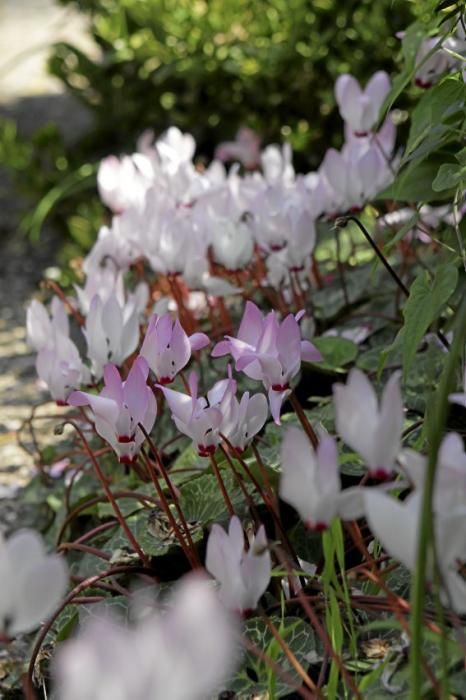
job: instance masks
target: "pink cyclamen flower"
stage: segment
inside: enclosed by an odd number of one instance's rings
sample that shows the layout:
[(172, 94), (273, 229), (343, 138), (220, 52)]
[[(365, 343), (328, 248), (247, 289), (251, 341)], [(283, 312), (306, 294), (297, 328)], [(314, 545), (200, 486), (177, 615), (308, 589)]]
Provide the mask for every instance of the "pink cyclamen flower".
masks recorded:
[(257, 168), (260, 162), (260, 146), (261, 140), (259, 135), (251, 129), (247, 127), (241, 127), (237, 133), (234, 141), (220, 143), (215, 150), (215, 158), (223, 162), (236, 161), (240, 163), (247, 169), (253, 169)]
[(173, 419), (179, 431), (190, 437), (196, 445), (200, 457), (208, 457), (214, 453), (221, 439), (220, 433), (229, 434), (237, 424), (238, 408), (238, 402), (236, 398), (236, 381), (230, 378), (217, 382), (207, 394), (207, 399), (198, 395), (198, 383), (196, 375), (193, 371), (188, 378), (190, 394), (185, 394), (159, 385), (171, 410)]
[(280, 412), (282, 404), (290, 393), (290, 380), (299, 373), (302, 360), (314, 362), (322, 360), (319, 351), (308, 340), (302, 340), (298, 323), (304, 312), (294, 315), (290, 314), (281, 323), (273, 310), (265, 317), (254, 303), (248, 301), (240, 326), (237, 337), (227, 336), (214, 347), (212, 354), (216, 358), (230, 353), (236, 361), (236, 369), (242, 371), (251, 378), (262, 381), (267, 390), (271, 412), (276, 423), (280, 424)]
[(363, 489), (356, 487), (342, 491), (339, 471), (337, 446), (333, 437), (322, 433), (317, 450), (313, 448), (304, 432), (298, 428), (290, 427), (286, 431), (281, 448), (281, 462), (280, 497), (295, 508), (306, 525), (309, 529), (318, 531), (326, 529), (336, 516), (351, 520), (361, 517), (364, 513), (363, 498)]
[(135, 461), (138, 452), (145, 438), (144, 434), (138, 424), (141, 423), (147, 432), (150, 432), (154, 424), (157, 412), (156, 402), (153, 393), (146, 383), (149, 369), (145, 359), (139, 356), (132, 366), (126, 381), (122, 381), (118, 370), (114, 364), (107, 364), (104, 369), (104, 388), (99, 395), (92, 394), (79, 391), (73, 392), (68, 399), (69, 404), (75, 406), (90, 405), (94, 415), (94, 422), (97, 433), (110, 444), (118, 456), (121, 463), (129, 464)]
[(151, 319), (141, 349), (141, 354), (146, 360), (156, 376), (159, 383), (164, 385), (172, 382), (176, 376), (189, 362), (192, 352), (203, 348), (210, 343), (208, 336), (203, 333), (198, 333), (188, 336), (177, 318), (174, 322), (169, 312), (160, 316), (154, 314)]
[(390, 79), (387, 73), (383, 71), (377, 71), (367, 83), (366, 88), (362, 90), (357, 80), (349, 74), (339, 75), (335, 85), (335, 94), (341, 117), (349, 124), (355, 135), (364, 137), (374, 127), (379, 117), (380, 110), (384, 101), (390, 90)]
[(365, 374), (358, 369), (354, 368), (350, 371), (346, 385), (335, 384), (333, 388), (334, 394), (335, 416), (337, 431), (343, 440), (363, 457), (369, 469), (369, 475), (378, 478), (387, 478), (394, 470), (396, 460), (401, 448), (401, 436), (403, 428), (403, 404), (399, 384), (399, 373), (393, 374), (383, 392), (380, 405), (373, 387)]
[(230, 521), (228, 533), (218, 524), (213, 525), (207, 542), (206, 565), (207, 570), (213, 575), (220, 584), (220, 598), (229, 609), (241, 612), (253, 610), (257, 607), (258, 601), (265, 591), (269, 583), (271, 574), (271, 559), (266, 537), (264, 526), (260, 527), (255, 537), (251, 536), (249, 542), (249, 549), (245, 551), (244, 535), (240, 520), (237, 516), (233, 516)]
[(33, 530), (25, 529), (15, 533), (5, 540), (0, 532), (0, 635), (14, 636), (20, 633), (30, 632), (39, 626), (57, 607), (66, 591), (68, 583), (68, 573), (66, 564), (62, 556), (55, 554), (47, 555), (40, 535)]

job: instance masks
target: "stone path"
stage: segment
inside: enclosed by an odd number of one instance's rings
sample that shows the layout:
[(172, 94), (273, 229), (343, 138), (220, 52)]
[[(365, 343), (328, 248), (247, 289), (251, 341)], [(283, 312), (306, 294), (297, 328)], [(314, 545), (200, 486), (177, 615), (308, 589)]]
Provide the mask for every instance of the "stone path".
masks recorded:
[[(33, 246), (18, 230), (18, 223), (28, 205), (20, 200), (5, 172), (0, 169), (0, 476), (0, 498), (7, 496), (19, 485), (25, 482), (32, 473), (34, 459), (18, 445), (17, 432), (24, 420), (28, 418), (32, 405), (39, 403), (44, 397), (37, 384), (33, 356), (25, 341), (25, 310), (27, 303), (36, 290), (45, 270), (54, 264), (56, 251), (59, 244), (56, 233), (49, 228), (44, 230), (40, 243)], [(91, 53), (96, 51), (85, 35), (85, 20), (69, 8), (62, 7), (50, 0), (0, 0), (0, 118), (4, 116), (14, 120), (20, 134), (28, 136), (37, 128), (50, 121), (56, 122), (67, 141), (78, 137), (91, 125), (90, 116), (69, 96), (62, 93), (60, 83), (46, 74), (46, 62), (49, 46), (54, 41), (69, 40)], [(25, 440), (28, 448), (33, 444), (25, 431)], [(50, 413), (51, 403), (43, 409)]]

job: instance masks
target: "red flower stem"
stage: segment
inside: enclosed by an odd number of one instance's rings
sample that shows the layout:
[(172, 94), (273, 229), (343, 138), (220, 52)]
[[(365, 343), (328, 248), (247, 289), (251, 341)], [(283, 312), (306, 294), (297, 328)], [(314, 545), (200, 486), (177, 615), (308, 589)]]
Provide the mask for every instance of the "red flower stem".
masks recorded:
[(294, 392), (295, 391), (291, 391), (289, 398), (291, 404), (304, 430), (308, 436), (315, 451), (317, 449), (319, 442), (318, 438), (314, 430), (301, 405)]
[[(61, 527), (57, 539), (57, 546), (59, 545), (67, 527), (74, 518), (82, 512), (92, 506), (100, 502), (107, 502), (107, 499), (105, 495), (101, 495), (90, 498), (86, 501), (79, 504), (68, 514)], [(158, 501), (154, 497), (130, 491), (123, 490), (112, 493), (115, 499), (122, 498), (132, 498), (141, 502), (145, 507), (147, 503), (151, 504), (158, 505)]]
[(65, 307), (69, 312), (76, 320), (80, 326), (84, 325), (84, 318), (80, 312), (76, 309), (73, 306), (67, 298), (63, 291), (58, 284), (54, 281), (50, 279), (42, 280), (41, 286), (48, 288), (54, 291), (56, 295), (60, 298)]
[[(362, 700), (362, 697), (356, 684), (353, 678), (346, 668), (343, 660), (333, 648), (330, 638), (327, 631), (320, 621), (318, 617), (306, 597), (302, 589), (298, 589), (295, 594), (300, 604), (304, 610), (316, 632), (319, 636), (327, 653), (334, 661), (338, 668), (343, 679), (347, 686), (353, 693), (352, 697), (358, 700)], [(284, 565), (290, 573), (292, 573), (288, 563), (284, 557), (280, 555), (279, 549), (277, 546), (276, 551), (280, 559), (280, 563)]]
[(227, 491), (221, 475), (214, 455), (210, 454), (210, 461), (212, 470), (216, 478), (226, 505), (230, 515), (232, 517), (236, 514), (232, 503)]
[(61, 544), (58, 548), (58, 552), (70, 550), (74, 550), (93, 555), (103, 560), (110, 561), (111, 557), (104, 552), (94, 547), (80, 543), (72, 542), (66, 542)]
[(113, 521), (105, 522), (98, 526), (87, 532), (73, 542), (76, 544), (81, 544), (106, 531), (114, 527), (118, 526), (118, 521), (112, 520)]
[(290, 664), (301, 678), (306, 686), (314, 693), (314, 698), (321, 698), (322, 696), (314, 683), (299, 661), (288, 646), (273, 623), (269, 618), (263, 609), (259, 608), (260, 615), (266, 626), (271, 633), (283, 652)]
[(81, 429), (71, 420), (64, 421), (73, 426), (79, 435), (82, 441), (86, 451), (93, 465), (99, 480), (100, 481), (108, 500), (112, 506), (116, 517), (120, 524), (131, 546), (139, 556), (141, 560), (147, 567), (149, 560), (142, 550), (134, 535), (128, 525), (118, 505), (117, 501), (109, 488), (107, 480), (102, 471), (99, 464), (92, 451)]
[(189, 564), (194, 570), (198, 565), (195, 558), (195, 551), (193, 544), (192, 549), (188, 543), (188, 535), (183, 535), (170, 507), (167, 499), (159, 482), (155, 467), (150, 461), (144, 450), (141, 450), (141, 454), (151, 475), (152, 481), (157, 492), (163, 509), (166, 516), (188, 561)]
[(260, 519), (257, 510), (256, 506), (244, 483), (244, 479), (235, 467), (231, 458), (224, 446), (220, 444), (220, 448), (228, 463), (234, 475), (237, 482), (243, 493), (248, 504), (248, 506), (252, 514), (256, 521), (256, 525), (260, 525)]
[(241, 639), (241, 643), (246, 649), (260, 660), (266, 665), (289, 686), (305, 700), (315, 700), (315, 695), (310, 693), (307, 689), (301, 688), (297, 685), (295, 680), (274, 661), (257, 646), (246, 637), (244, 635)]
[[(153, 453), (157, 462), (158, 467), (166, 483), (169, 490), (187, 539), (189, 548), (192, 553), (195, 567), (199, 564), (197, 555), (197, 551), (191, 536), (190, 530), (183, 511), (179, 504), (178, 495), (166, 468), (163, 463), (162, 459), (158, 450), (149, 434), (143, 426), (140, 423), (139, 426), (144, 434)], [(152, 469), (151, 474), (157, 479), (156, 469)]]
[(270, 495), (264, 491), (247, 464), (238, 451), (223, 434), (220, 434), (223, 440), (231, 451), (233, 452), (247, 474), (249, 478), (262, 498), (265, 504), (268, 508), (274, 520), (275, 524), (283, 539), (283, 543), (287, 549), (293, 561), (298, 562), (298, 558), (285, 530), (281, 522), (277, 505), (275, 501), (273, 490)]

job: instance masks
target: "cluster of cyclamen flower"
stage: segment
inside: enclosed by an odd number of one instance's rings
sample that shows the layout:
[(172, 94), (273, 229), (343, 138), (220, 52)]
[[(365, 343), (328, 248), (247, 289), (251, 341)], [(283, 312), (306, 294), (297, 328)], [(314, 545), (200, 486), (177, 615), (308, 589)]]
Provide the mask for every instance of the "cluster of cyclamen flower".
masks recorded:
[[(157, 393), (167, 403), (178, 430), (191, 438), (201, 458), (212, 457), (221, 444), (238, 458), (264, 426), (270, 412), (277, 425), (303, 361), (319, 362), (320, 354), (299, 329), (302, 313), (279, 316), (274, 310), (266, 316), (249, 300), (236, 336), (230, 334), (212, 347), (212, 357), (231, 356), (235, 370), (262, 384), (266, 392), (239, 396), (232, 370), (200, 397), (196, 373), (181, 376), (194, 354), (208, 347), (211, 339), (188, 324), (197, 302), (192, 291), (200, 291), (208, 308), (213, 298), (241, 292), (246, 269), (264, 285), (278, 289), (287, 301), (295, 282), (302, 290), (313, 280), (309, 270), (315, 242), (315, 220), (361, 208), (393, 179), (395, 128), (390, 116), (376, 134), (380, 108), (390, 88), (388, 76), (379, 71), (362, 91), (353, 77), (342, 75), (336, 83), (337, 101), (346, 126), (346, 142), (340, 153), (330, 148), (318, 172), (296, 177), (288, 147), (269, 146), (261, 153), (257, 137), (243, 129), (235, 142), (222, 144), (213, 163), (203, 171), (193, 165), (194, 139), (173, 128), (154, 143), (144, 135), (137, 153), (120, 159), (112, 157), (102, 162), (97, 180), (101, 197), (114, 213), (110, 228), (104, 227), (84, 264), (85, 286), (76, 288), (77, 299), (53, 299), (50, 312), (36, 300), (28, 307), (28, 342), (37, 350), (37, 371), (57, 403), (89, 408), (96, 433), (110, 445), (122, 463), (134, 464), (157, 418)], [(274, 554), (262, 525), (246, 544), (241, 521), (233, 515), (227, 531), (214, 524), (208, 538), (205, 568), (219, 583), (219, 596), (208, 582), (195, 577), (183, 582), (166, 615), (152, 614), (138, 623), (130, 633), (107, 621), (92, 624), (58, 653), (56, 674), (59, 697), (69, 700), (79, 697), (183, 698), (204, 699), (228, 677), (237, 661), (238, 622), (230, 613), (254, 610), (270, 583)], [(293, 506), (310, 530), (327, 528), (335, 517), (354, 519), (364, 516), (387, 552), (412, 570), (415, 564), (421, 498), (424, 486), (425, 459), (415, 452), (402, 449), (403, 407), (397, 374), (387, 382), (380, 404), (365, 374), (352, 369), (347, 384), (333, 387), (338, 436), (362, 457), (370, 476), (384, 479), (381, 485), (342, 489), (336, 439), (321, 430), (315, 445), (301, 429), (289, 428), (282, 439), (280, 497)], [(4, 592), (0, 602), (0, 633), (11, 635), (32, 629), (60, 602), (66, 586), (66, 572), (60, 557), (47, 558), (35, 535), (21, 534), (0, 543), (0, 578)], [(459, 435), (445, 437), (439, 455), (434, 501), (436, 540), (444, 601), (460, 613), (466, 612), (466, 585), (458, 570), (466, 558), (466, 455)], [(144, 261), (165, 283), (174, 300), (154, 296), (155, 288), (142, 281), (130, 293), (125, 289), (124, 274)], [(86, 361), (71, 336), (67, 309), (79, 320), (86, 345)], [(227, 173), (221, 161), (239, 160), (248, 171), (261, 165), (262, 171), (241, 175), (236, 165)], [(411, 494), (401, 502), (388, 492), (409, 488)], [(168, 387), (180, 375), (185, 382), (185, 393)], [(155, 306), (141, 343), (141, 328), (154, 301)], [(43, 589), (31, 596), (29, 587), (41, 580)], [(451, 400), (466, 404), (466, 394), (454, 394)], [(182, 323), (166, 312), (177, 308)]]
[[(226, 682), (239, 660), (239, 619), (232, 614), (255, 609), (271, 581), (273, 548), (268, 544), (263, 525), (251, 536), (246, 550), (242, 522), (234, 515), (227, 531), (214, 523), (208, 539), (205, 568), (219, 583), (218, 595), (205, 577), (187, 576), (172, 597), (169, 613), (145, 615), (131, 630), (105, 619), (86, 625), (77, 638), (60, 648), (55, 663), (56, 685), (61, 699), (72, 700), (85, 690), (86, 697), (112, 697), (115, 688), (121, 698), (187, 698), (201, 700)], [(286, 429), (281, 448), (281, 476), (279, 494), (292, 505), (309, 528), (316, 530), (327, 528), (335, 517), (351, 520), (365, 516), (374, 535), (378, 537), (386, 551), (411, 570), (415, 568), (422, 496), (426, 469), (425, 459), (415, 451), (402, 449), (403, 408), (397, 373), (388, 381), (379, 404), (373, 387), (362, 372), (352, 369), (347, 384), (333, 387), (337, 430), (343, 441), (359, 453), (369, 468), (369, 475), (393, 478), (379, 486), (360, 486), (342, 490), (339, 474), (337, 445), (335, 439), (321, 430), (318, 448), (313, 447), (304, 431), (293, 427)], [(66, 587), (66, 569), (59, 555), (46, 556), (36, 534), (24, 532), (0, 543), (0, 569), (3, 593), (0, 606), (0, 632), (8, 636), (33, 629), (58, 603)], [(460, 613), (466, 612), (466, 584), (458, 568), (466, 558), (466, 456), (461, 437), (453, 432), (444, 439), (439, 452), (433, 502), (436, 547), (444, 602)], [(411, 488), (411, 494), (402, 502), (386, 492)], [(450, 400), (466, 406), (466, 380), (464, 393), (451, 394)], [(118, 407), (117, 398), (108, 396), (101, 400)], [(427, 578), (434, 580), (434, 567), (431, 563)]]

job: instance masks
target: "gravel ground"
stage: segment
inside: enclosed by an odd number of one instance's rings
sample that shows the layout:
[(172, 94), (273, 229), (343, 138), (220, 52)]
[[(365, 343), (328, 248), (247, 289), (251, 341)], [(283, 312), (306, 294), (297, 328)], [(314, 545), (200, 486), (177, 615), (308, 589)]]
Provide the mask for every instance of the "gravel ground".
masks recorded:
[[(40, 243), (33, 246), (18, 230), (18, 223), (26, 207), (11, 186), (7, 173), (0, 169), (0, 454), (0, 498), (6, 498), (30, 477), (34, 467), (34, 458), (18, 445), (18, 431), (30, 414), (31, 407), (47, 398), (37, 385), (33, 356), (25, 341), (25, 309), (28, 301), (36, 291), (45, 270), (54, 264), (55, 254), (59, 241), (56, 233), (49, 228), (44, 230)], [(6, 116), (15, 120), (20, 134), (29, 135), (37, 128), (51, 121), (57, 123), (67, 141), (77, 138), (91, 125), (90, 116), (71, 97), (60, 92), (60, 84), (47, 75), (45, 63), (49, 44), (58, 40), (71, 40), (90, 52), (95, 51), (86, 38), (84, 19), (68, 8), (59, 7), (51, 0), (0, 0), (0, 117)], [(50, 426), (41, 422), (38, 436), (43, 446), (47, 442)], [(21, 433), (28, 448), (33, 446), (27, 430)], [(54, 405), (48, 403), (39, 413), (55, 411)], [(23, 36), (27, 36), (27, 49), (22, 48)]]

